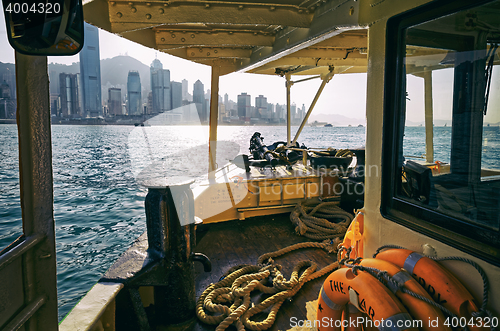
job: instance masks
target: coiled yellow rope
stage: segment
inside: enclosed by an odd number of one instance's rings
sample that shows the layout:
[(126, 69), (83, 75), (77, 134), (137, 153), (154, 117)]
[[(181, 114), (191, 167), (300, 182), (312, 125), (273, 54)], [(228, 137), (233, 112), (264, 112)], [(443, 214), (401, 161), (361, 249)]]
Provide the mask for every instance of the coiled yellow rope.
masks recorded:
[[(258, 265), (243, 265), (231, 268), (218, 283), (210, 285), (202, 294), (196, 303), (196, 313), (199, 320), (207, 324), (217, 325), (216, 331), (224, 330), (233, 323), (239, 331), (247, 329), (254, 330), (265, 330), (271, 327), (275, 321), (278, 310), (286, 299), (295, 295), (306, 282), (330, 273), (337, 269), (339, 265), (337, 261), (316, 272), (317, 265), (310, 261), (301, 261), (294, 268), (289, 281), (284, 278), (281, 272), (281, 266), (274, 263), (273, 259), (292, 251), (304, 248), (320, 248), (332, 253), (336, 253), (340, 238), (326, 243), (308, 242), (292, 245), (275, 252), (264, 254), (258, 258)], [(255, 290), (273, 295), (255, 306), (251, 307), (250, 293)], [(270, 311), (265, 319), (259, 322), (251, 320), (251, 317), (271, 307)], [(271, 275), (273, 286), (265, 286), (266, 281)], [(268, 265), (262, 265), (265, 261)]]
[[(322, 240), (343, 237), (349, 225), (353, 218), (353, 215), (343, 210), (337, 206), (339, 202), (335, 201), (333, 202), (324, 202), (315, 206), (299, 203), (292, 212), (290, 216), (292, 223), (296, 226), (295, 230), (297, 234), (316, 240)], [(327, 218), (341, 220), (339, 223), (331, 223)]]

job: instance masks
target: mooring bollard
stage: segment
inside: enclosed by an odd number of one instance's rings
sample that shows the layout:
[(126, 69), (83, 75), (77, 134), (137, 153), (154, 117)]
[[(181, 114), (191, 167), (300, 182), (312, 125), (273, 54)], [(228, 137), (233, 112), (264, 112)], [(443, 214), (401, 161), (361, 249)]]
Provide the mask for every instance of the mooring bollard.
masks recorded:
[(203, 263), (205, 271), (210, 271), (210, 261), (205, 255), (191, 252), (196, 243), (194, 205), (194, 199), (189, 182), (179, 184), (169, 185), (165, 187), (149, 187), (145, 202), (148, 241), (150, 254), (157, 255), (156, 258), (164, 260), (167, 275), (165, 284), (154, 286), (154, 297), (157, 322), (168, 324), (178, 324), (194, 318), (195, 308), (194, 260)]

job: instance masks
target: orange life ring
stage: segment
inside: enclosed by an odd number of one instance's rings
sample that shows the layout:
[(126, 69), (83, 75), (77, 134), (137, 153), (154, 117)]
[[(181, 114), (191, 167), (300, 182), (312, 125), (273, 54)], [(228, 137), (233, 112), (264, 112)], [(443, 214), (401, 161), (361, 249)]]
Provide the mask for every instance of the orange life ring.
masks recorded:
[[(469, 321), (472, 317), (472, 313), (480, 311), (479, 310), (474, 298), (459, 280), (447, 270), (435, 261), (416, 252), (405, 249), (390, 249), (379, 253), (375, 258), (390, 262), (408, 271), (422, 286), (431, 296), (436, 302), (442, 305), (454, 314), (460, 317), (464, 317)], [(490, 330), (486, 327), (469, 326), (469, 330)]]
[[(355, 274), (351, 269), (345, 268), (337, 270), (328, 276), (321, 289), (318, 300), (316, 325), (319, 330), (341, 330), (342, 324), (342, 314), (346, 304), (351, 303), (360, 308), (361, 311), (367, 314), (373, 325), (377, 327), (382, 326), (391, 327), (391, 330), (418, 330), (418, 328), (412, 328), (414, 322), (410, 315), (399, 300), (381, 283), (377, 279), (366, 272), (360, 271)], [(362, 321), (366, 323), (371, 323), (366, 320)]]
[[(415, 320), (422, 321), (421, 330), (452, 330), (443, 324), (445, 322), (445, 318), (441, 310), (421, 300), (416, 298), (411, 295), (400, 291), (390, 283), (388, 283), (388, 288), (391, 289), (396, 296), (408, 310), (411, 315)], [(385, 271), (394, 279), (405, 286), (409, 290), (426, 298), (432, 300), (431, 296), (419, 285), (418, 281), (413, 278), (409, 273), (397, 266), (389, 262), (379, 259), (374, 259), (368, 258), (362, 260), (358, 265)], [(429, 323), (429, 321), (436, 321), (437, 325)]]

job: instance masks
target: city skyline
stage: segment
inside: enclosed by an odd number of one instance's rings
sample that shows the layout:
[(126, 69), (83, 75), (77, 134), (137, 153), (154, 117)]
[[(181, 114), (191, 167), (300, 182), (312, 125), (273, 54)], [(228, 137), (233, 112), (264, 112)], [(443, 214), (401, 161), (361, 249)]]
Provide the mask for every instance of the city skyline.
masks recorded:
[[(102, 103), (105, 107), (106, 113), (118, 118), (106, 120), (106, 124), (133, 124), (140, 123), (150, 118), (152, 108), (148, 91), (150, 76), (150, 67), (135, 59), (125, 56), (119, 56), (112, 59), (104, 59), (100, 61), (104, 64), (102, 75), (103, 82), (107, 82), (102, 87), (102, 93), (107, 97)], [(142, 114), (147, 114), (147, 116), (122, 118), (118, 115), (127, 114), (127, 95), (126, 84), (121, 78), (124, 73), (126, 82), (127, 68), (139, 68), (141, 83), (143, 110)], [(285, 121), (286, 107), (285, 103), (276, 103), (269, 102), (267, 111), (258, 103), (253, 103), (257, 99), (268, 100), (268, 94), (264, 95), (260, 93), (250, 95), (250, 107), (258, 106), (260, 115), (252, 115), (247, 123), (254, 125), (262, 124), (283, 125)], [(228, 93), (219, 92), (219, 124), (245, 124), (245, 122), (237, 119), (231, 111), (237, 109), (236, 102), (230, 99)], [(342, 126), (363, 124), (366, 122), (361, 118), (344, 116), (337, 114), (333, 117), (329, 117), (323, 113), (313, 112), (309, 120), (309, 124), (318, 121), (318, 126), (325, 122)], [(60, 94), (55, 91), (55, 87), (59, 85), (59, 79), (54, 79), (54, 74), (69, 70), (73, 73), (78, 73), (79, 63), (75, 63), (69, 66), (57, 64), (49, 64), (51, 100), (51, 107), (61, 102), (56, 100), (54, 94)], [(295, 102), (292, 97), (291, 109), (293, 125), (298, 125), (306, 111), (306, 105)], [(120, 90), (122, 109), (121, 113), (111, 110), (109, 94), (109, 89), (116, 89)], [(190, 93), (193, 83), (181, 78), (183, 86), (190, 88), (185, 89), (185, 98), (181, 97), (183, 106), (193, 99)], [(182, 124), (183, 112), (192, 110), (187, 109), (181, 110), (180, 109), (164, 123), (175, 124)], [(77, 116), (68, 119), (74, 124), (80, 124), (81, 117)], [(71, 123), (63, 118), (57, 118), (52, 123)], [(104, 120), (88, 121), (84, 123), (93, 124), (104, 124)], [(254, 120), (260, 117), (269, 119), (265, 123)], [(192, 120), (193, 116), (183, 116), (190, 119), (189, 124), (196, 124)], [(205, 95), (208, 99), (211, 89), (207, 89)], [(206, 109), (209, 109), (209, 100), (205, 100)], [(11, 64), (4, 68), (13, 69), (15, 65)], [(240, 90), (235, 99), (243, 92)], [(298, 115), (294, 116), (295, 108)], [(171, 82), (172, 86), (177, 83)], [(146, 84), (142, 84), (145, 80)]]
[[(97, 115), (92, 116), (90, 112), (83, 111), (83, 94), (82, 87), (84, 80), (79, 73), (71, 74), (63, 72), (59, 74), (58, 86), (60, 91), (51, 88), (52, 114), (57, 117), (56, 121), (68, 119), (72, 120), (96, 118), (115, 118), (108, 121), (116, 121), (116, 116), (138, 116), (155, 115), (170, 111), (173, 115), (164, 117), (166, 122), (172, 124), (180, 124), (193, 121), (193, 116), (188, 114), (192, 110), (181, 108), (193, 102), (196, 108), (197, 121), (207, 124), (210, 106), (210, 89), (205, 89), (205, 85), (198, 79), (192, 86), (192, 99), (188, 89), (189, 82), (185, 79), (180, 82), (170, 81), (169, 69), (164, 69), (163, 64), (160, 60), (154, 59), (149, 68), (149, 79), (151, 83), (149, 90), (141, 84), (141, 78), (137, 70), (128, 70), (127, 81), (127, 87), (122, 97), (122, 83), (115, 86), (107, 86), (108, 99), (103, 99), (101, 104), (103, 111)], [(267, 102), (267, 97), (261, 94), (255, 97), (255, 102), (252, 106), (252, 96), (243, 91), (238, 97), (238, 103), (231, 100), (227, 94), (218, 96), (219, 102), (218, 117), (221, 123), (232, 124), (283, 124), (286, 119), (285, 113), (286, 105), (275, 104)], [(305, 114), (305, 106), (297, 107), (294, 102), (291, 106), (291, 116), (293, 124), (298, 124), (303, 118)], [(242, 98), (246, 99), (243, 110), (238, 106)], [(90, 94), (86, 98), (97, 100), (97, 96)], [(184, 83), (184, 98), (181, 96)], [(50, 71), (53, 76), (55, 71)]]
[[(209, 66), (198, 64), (137, 44), (113, 34), (99, 29), (100, 49), (101, 59), (110, 59), (120, 55), (129, 55), (148, 66), (156, 57), (170, 68), (170, 80), (180, 82), (185, 78), (190, 82), (189, 91), (193, 83), (199, 78), (206, 86), (210, 85), (211, 70)], [(365, 119), (366, 101), (366, 74), (350, 74), (348, 75), (336, 75), (326, 87), (315, 108), (313, 114), (323, 113), (328, 114), (344, 114), (357, 118)], [(283, 77), (240, 73), (234, 73), (220, 77), (219, 85), (219, 95), (227, 93), (231, 100), (237, 100), (237, 95), (244, 91), (254, 96), (265, 93), (269, 103), (286, 104), (286, 98), (285, 81)], [(320, 84), (320, 80), (313, 80), (295, 85), (291, 90), (292, 99), (296, 104), (309, 106)], [(8, 43), (5, 28), (4, 18), (0, 16), (0, 43), (7, 46), (0, 49), (0, 62), (14, 63), (14, 52)], [(71, 64), (78, 61), (78, 55), (73, 56), (48, 57), (48, 63)], [(102, 90), (103, 95), (107, 95), (107, 88)], [(122, 86), (122, 97), (126, 87)]]
[[(156, 57), (170, 68), (171, 80), (180, 82), (186, 78), (190, 83), (190, 90), (193, 82), (199, 79), (206, 85), (210, 85), (211, 70), (209, 66), (198, 64), (142, 46), (103, 30), (99, 30), (101, 59), (109, 59), (119, 55), (129, 55), (148, 66)], [(336, 75), (326, 87), (315, 108), (313, 113), (334, 113), (343, 114), (358, 118), (365, 118), (366, 100), (366, 74), (350, 74), (348, 75)], [(286, 91), (284, 78), (276, 76), (248, 74), (242, 73), (233, 73), (220, 77), (219, 90), (221, 95), (228, 94), (232, 100), (236, 100), (239, 93), (245, 91), (254, 96), (265, 93), (270, 103), (286, 104)], [(309, 106), (320, 84), (319, 79), (297, 84), (291, 88), (292, 99), (298, 104)], [(0, 62), (14, 63), (14, 52), (8, 43), (5, 28), (4, 18), (0, 14), (0, 44), (7, 46), (0, 49)], [(48, 57), (48, 63), (72, 64), (79, 61), (77, 56)]]

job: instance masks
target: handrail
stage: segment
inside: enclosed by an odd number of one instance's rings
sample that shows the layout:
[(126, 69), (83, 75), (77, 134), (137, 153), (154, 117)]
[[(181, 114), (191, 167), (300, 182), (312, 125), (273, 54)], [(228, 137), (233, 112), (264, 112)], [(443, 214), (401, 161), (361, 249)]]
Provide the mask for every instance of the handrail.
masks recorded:
[(3, 331), (15, 331), (19, 329), (27, 321), (41, 308), (46, 301), (46, 296), (40, 296), (31, 302), (20, 312), (11, 320), (11, 322), (6, 325)]
[(18, 245), (7, 251), (4, 254), (0, 255), (0, 271), (5, 267), (11, 263), (17, 258), (35, 246), (47, 237), (43, 235), (39, 233), (27, 237), (20, 243)]

